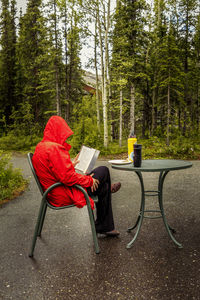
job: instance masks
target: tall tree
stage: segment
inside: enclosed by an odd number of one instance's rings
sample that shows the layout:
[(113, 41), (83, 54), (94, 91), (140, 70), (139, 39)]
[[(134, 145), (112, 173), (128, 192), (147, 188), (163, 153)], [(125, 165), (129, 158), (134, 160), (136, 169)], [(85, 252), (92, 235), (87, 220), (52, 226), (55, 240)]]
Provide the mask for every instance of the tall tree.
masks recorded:
[(113, 62), (114, 72), (118, 75), (112, 74), (117, 79), (118, 83), (122, 83), (127, 82), (127, 86), (130, 90), (129, 94), (130, 104), (130, 108), (129, 123), (130, 121), (129, 132), (131, 133), (135, 131), (135, 104), (138, 100), (136, 94), (137, 96), (137, 88), (139, 88), (138, 83), (146, 76), (143, 71), (144, 69), (144, 48), (145, 32), (144, 28), (145, 22), (145, 8), (146, 10), (145, 2), (141, 0), (119, 0), (117, 4), (116, 15), (116, 20), (114, 32), (113, 47)]
[(61, 35), (60, 20), (60, 16), (58, 4), (59, 0), (50, 0), (47, 2), (48, 14), (49, 32), (52, 45), (51, 52), (51, 57), (53, 66), (54, 82), (54, 88), (55, 106), (57, 115), (61, 115), (61, 81), (62, 59), (62, 46)]
[(0, 88), (1, 92), (0, 97), (0, 113), (5, 114), (6, 122), (10, 123), (11, 121), (9, 117), (12, 111), (12, 108), (16, 107), (15, 87), (16, 67), (16, 27), (15, 23), (16, 15), (16, 1), (12, 0), (11, 3), (7, 0), (1, 0), (2, 7), (0, 27), (1, 29), (0, 44), (1, 48), (0, 49)]
[(40, 122), (44, 117), (44, 112), (52, 108), (50, 103), (51, 97), (51, 91), (50, 82), (47, 83), (50, 70), (50, 58), (49, 45), (47, 33), (45, 26), (45, 21), (41, 11), (41, 0), (29, 0), (27, 4), (27, 11), (21, 18), (20, 23), (19, 36), (17, 46), (19, 72), (19, 78), (23, 76), (22, 97), (22, 101), (28, 102), (31, 106), (35, 122)]
[[(180, 24), (181, 40), (181, 44), (180, 44), (182, 51), (182, 61), (185, 75), (184, 98), (185, 108), (183, 113), (184, 123), (183, 130), (183, 134), (185, 135), (187, 130), (187, 124), (190, 124), (191, 116), (191, 112), (190, 115), (189, 119), (188, 117), (187, 110), (193, 111), (192, 110), (193, 102), (191, 101), (190, 92), (190, 79), (189, 81), (190, 73), (190, 60), (192, 53), (192, 46), (191, 48), (192, 37), (194, 33), (195, 29), (195, 19), (196, 21), (195, 13), (196, 9), (198, 6), (198, 0), (180, 0), (179, 3), (179, 11), (181, 18)], [(188, 129), (190, 129), (190, 125), (189, 127)]]
[(62, 33), (64, 38), (61, 39), (63, 52), (63, 63), (62, 71), (61, 82), (63, 82), (61, 89), (61, 103), (63, 114), (70, 123), (74, 120), (73, 111), (76, 105), (81, 102), (81, 99), (83, 95), (83, 72), (81, 66), (80, 54), (81, 50), (81, 42), (82, 36), (84, 29), (82, 29), (83, 25), (84, 14), (81, 10), (81, 4), (73, 0), (67, 2), (66, 0), (59, 1), (58, 7), (60, 12), (61, 18), (63, 24), (63, 28)]
[(200, 129), (200, 4), (198, 10), (197, 8), (197, 13), (195, 29), (195, 33), (193, 41), (194, 45), (194, 52), (192, 70), (192, 77), (194, 81), (194, 86), (193, 96), (196, 104), (194, 113), (195, 115), (196, 126), (197, 132), (198, 133)]
[[(172, 113), (175, 117), (174, 111), (176, 111), (178, 107), (179, 101), (182, 95), (184, 76), (182, 69), (180, 57), (180, 51), (175, 39), (176, 35), (175, 29), (170, 22), (168, 31), (163, 38), (159, 48), (158, 59), (158, 64), (160, 67), (158, 74), (159, 80), (160, 91), (159, 96), (162, 100), (161, 105), (165, 108), (164, 112), (166, 111), (165, 116), (166, 114), (166, 128), (167, 144), (169, 147), (170, 141), (170, 129), (172, 121), (171, 119)], [(166, 102), (163, 101), (166, 99)]]
[[(109, 39), (108, 41), (110, 26), (110, 0), (106, 1), (105, 3), (102, 1), (97, 0), (96, 3), (97, 17), (98, 31), (100, 48), (101, 66), (101, 71), (102, 97), (103, 113), (104, 135), (104, 145), (107, 149), (108, 145), (108, 67)], [(101, 13), (102, 10), (102, 15)]]
[(95, 26), (94, 43), (94, 65), (95, 69), (96, 83), (96, 107), (97, 125), (98, 130), (100, 133), (100, 98), (99, 91), (100, 87), (99, 80), (98, 63), (97, 54), (98, 38), (97, 31), (97, 13), (96, 11), (95, 22)]

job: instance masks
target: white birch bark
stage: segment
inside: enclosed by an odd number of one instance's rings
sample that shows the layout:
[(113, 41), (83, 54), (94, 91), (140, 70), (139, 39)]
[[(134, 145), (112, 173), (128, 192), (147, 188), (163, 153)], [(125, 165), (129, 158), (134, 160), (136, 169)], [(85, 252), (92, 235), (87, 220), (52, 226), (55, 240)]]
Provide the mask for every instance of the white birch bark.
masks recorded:
[(135, 134), (135, 87), (134, 83), (131, 83), (130, 94), (130, 102), (131, 100), (130, 107), (130, 135), (133, 131)]
[[(104, 24), (101, 23), (100, 20), (99, 6), (99, 2), (97, 2), (98, 6), (97, 13), (97, 17), (99, 33), (100, 47), (101, 65), (102, 85), (102, 96), (103, 114), (104, 134), (104, 147), (108, 148), (108, 112), (107, 108), (108, 104), (108, 89), (107, 84), (108, 64), (108, 35), (110, 24), (110, 0), (108, 0), (107, 7), (107, 12), (106, 11), (104, 2), (102, 0), (102, 4), (104, 12)], [(102, 28), (103, 24), (104, 25), (105, 31), (104, 43), (105, 51), (104, 51), (103, 47)], [(106, 13), (107, 13), (107, 17), (106, 18)]]
[(98, 132), (100, 132), (100, 118), (99, 101), (99, 80), (98, 75), (97, 58), (97, 16), (96, 14), (95, 27), (95, 38), (94, 36), (95, 40), (94, 53), (94, 58), (96, 78), (96, 110), (97, 120), (97, 124)]
[[(108, 62), (107, 75), (107, 79), (108, 95), (108, 112), (109, 110), (108, 117), (111, 121), (112, 119), (112, 113), (109, 108), (111, 107), (110, 101), (112, 97), (111, 85), (110, 82), (111, 84), (110, 71), (110, 60), (109, 53), (109, 49), (107, 46), (107, 54)], [(111, 122), (110, 127), (110, 139), (112, 143), (113, 140), (114, 126), (114, 122)]]
[(108, 145), (108, 33), (110, 25), (110, 0), (108, 0), (107, 13), (106, 23), (105, 30), (105, 57), (104, 64), (105, 62), (104, 71), (104, 99), (103, 103), (104, 117), (104, 145), (107, 149)]
[(122, 115), (123, 99), (123, 92), (121, 88), (120, 90), (120, 109), (119, 122), (120, 120), (119, 125), (119, 145), (121, 148), (122, 144)]
[(58, 48), (58, 44), (57, 21), (57, 9), (56, 5), (57, 5), (55, 0), (54, 0), (53, 4), (55, 17), (54, 20), (54, 25), (55, 43), (56, 55), (54, 64), (55, 68), (55, 78), (56, 84), (55, 82), (56, 94), (56, 107), (57, 115), (61, 115), (60, 95), (59, 86), (59, 76), (58, 63), (57, 52)]

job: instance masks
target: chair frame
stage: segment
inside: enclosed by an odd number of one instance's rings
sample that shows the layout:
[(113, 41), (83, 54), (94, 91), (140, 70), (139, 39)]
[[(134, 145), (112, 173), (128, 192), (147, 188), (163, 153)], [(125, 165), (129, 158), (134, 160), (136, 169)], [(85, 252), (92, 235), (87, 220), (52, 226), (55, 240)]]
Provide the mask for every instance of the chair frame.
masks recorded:
[[(46, 213), (48, 207), (55, 210), (59, 210), (67, 208), (75, 207), (75, 205), (74, 204), (60, 207), (56, 207), (50, 204), (48, 201), (47, 197), (50, 191), (51, 192), (56, 187), (64, 185), (63, 183), (59, 182), (56, 183), (52, 185), (44, 192), (37, 176), (34, 168), (32, 162), (33, 153), (28, 153), (27, 155), (29, 164), (35, 180), (42, 196), (42, 198), (40, 206), (34, 233), (32, 241), (30, 253), (29, 252), (29, 257), (33, 257), (35, 247), (38, 235), (40, 238), (42, 230)], [(81, 191), (84, 195), (86, 202), (91, 228), (94, 244), (95, 249), (95, 253), (98, 254), (100, 253), (98, 242), (95, 225), (94, 220), (94, 215), (90, 204), (90, 200), (88, 195), (84, 188), (81, 186), (76, 184), (72, 186), (75, 187)], [(98, 201), (98, 197), (94, 197), (94, 202)]]

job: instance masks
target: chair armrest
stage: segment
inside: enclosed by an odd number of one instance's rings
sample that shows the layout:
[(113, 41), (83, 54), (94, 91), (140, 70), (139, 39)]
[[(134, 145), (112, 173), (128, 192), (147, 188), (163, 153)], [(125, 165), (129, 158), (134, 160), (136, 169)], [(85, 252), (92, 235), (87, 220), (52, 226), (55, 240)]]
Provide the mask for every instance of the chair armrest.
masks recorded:
[(59, 186), (65, 185), (63, 183), (59, 182), (56, 183), (47, 188), (47, 191), (46, 189), (43, 195), (43, 198), (47, 198), (46, 197), (50, 191)]
[[(65, 206), (58, 207), (54, 206), (51, 204), (50, 204), (46, 198), (49, 192), (50, 192), (55, 188), (59, 186), (63, 186), (64, 184), (60, 182), (58, 182), (54, 184), (49, 187), (44, 193), (42, 199), (45, 199), (47, 203), (47, 205), (51, 208), (59, 210), (57, 209), (63, 209), (63, 208), (75, 206), (75, 204), (73, 204)], [(81, 191), (83, 193), (86, 200), (87, 206), (89, 205), (90, 207), (90, 202), (88, 194), (82, 186), (75, 184), (76, 185), (72, 185)], [(96, 204), (98, 201), (98, 197), (96, 196), (94, 196), (94, 198), (92, 197), (93, 200)]]
[[(89, 198), (88, 194), (82, 186), (76, 184), (75, 186), (74, 184), (75, 187), (82, 191), (87, 201), (87, 197), (89, 202)], [(96, 196), (92, 196), (94, 195), (90, 196), (93, 200), (96, 204), (98, 201), (98, 197)]]

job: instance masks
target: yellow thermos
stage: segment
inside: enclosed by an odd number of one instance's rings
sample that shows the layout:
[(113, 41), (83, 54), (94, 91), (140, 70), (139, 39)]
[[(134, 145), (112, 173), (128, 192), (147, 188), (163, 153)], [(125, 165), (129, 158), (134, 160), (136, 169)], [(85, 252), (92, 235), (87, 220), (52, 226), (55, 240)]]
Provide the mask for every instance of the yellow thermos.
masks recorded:
[(128, 157), (129, 161), (132, 161), (133, 163), (134, 149), (134, 144), (137, 143), (137, 138), (133, 137), (129, 137), (131, 138), (128, 138)]

